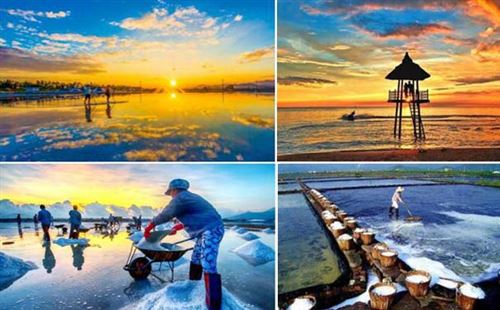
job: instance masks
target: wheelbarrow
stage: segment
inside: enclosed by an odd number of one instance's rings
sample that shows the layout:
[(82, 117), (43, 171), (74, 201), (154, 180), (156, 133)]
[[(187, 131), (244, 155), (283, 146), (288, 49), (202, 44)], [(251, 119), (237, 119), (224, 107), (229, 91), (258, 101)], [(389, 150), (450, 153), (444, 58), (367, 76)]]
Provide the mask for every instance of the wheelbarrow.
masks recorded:
[[(193, 249), (192, 247), (186, 248), (178, 245), (191, 240), (194, 238), (185, 239), (174, 243), (161, 243), (161, 240), (165, 237), (170, 234), (171, 230), (165, 230), (163, 231), (155, 231), (151, 233), (151, 237), (147, 239), (144, 238), (137, 243), (132, 242), (131, 248), (125, 265), (123, 269), (129, 272), (130, 275), (136, 280), (141, 280), (146, 278), (151, 275), (163, 282), (168, 282), (152, 272), (152, 264), (158, 262), (160, 263), (160, 270), (163, 263), (166, 263), (170, 271), (170, 282), (174, 281), (175, 262), (181, 258), (185, 253)], [(144, 256), (133, 258), (138, 250), (144, 254)]]

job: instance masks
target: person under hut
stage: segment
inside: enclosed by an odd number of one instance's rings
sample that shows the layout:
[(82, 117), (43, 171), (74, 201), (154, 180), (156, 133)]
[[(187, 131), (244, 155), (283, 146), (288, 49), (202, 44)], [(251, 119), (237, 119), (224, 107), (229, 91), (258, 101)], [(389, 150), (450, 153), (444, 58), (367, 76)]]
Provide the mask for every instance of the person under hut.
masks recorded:
[(178, 230), (185, 229), (196, 242), (191, 259), (189, 274), (189, 280), (201, 280), (203, 273), (204, 277), (206, 294), (206, 303), (209, 310), (221, 309), (222, 297), (222, 288), (221, 275), (217, 273), (217, 259), (220, 243), (224, 234), (224, 228), (221, 216), (212, 205), (204, 198), (188, 190), (190, 185), (188, 181), (183, 179), (175, 179), (170, 182), (167, 190), (165, 193), (173, 198), (166, 207), (156, 216), (152, 220), (145, 229), (144, 237), (149, 238), (155, 226), (168, 222), (174, 219), (181, 223), (175, 224), (172, 229), (171, 234), (175, 234)]
[(50, 212), (46, 209), (45, 205), (41, 204), (40, 206), (40, 210), (38, 213), (38, 219), (41, 224), (44, 235), (44, 237), (43, 237), (45, 241), (50, 241), (50, 235), (49, 231), (50, 227), (53, 223), (53, 218)]
[(81, 214), (78, 210), (78, 206), (77, 205), (73, 205), (73, 210), (70, 210), (69, 213), (70, 230), (69, 235), (69, 239), (78, 239), (79, 237), (79, 233), (82, 220), (82, 218)]
[(398, 218), (399, 220), (399, 203), (405, 203), (402, 199), (401, 195), (404, 190), (404, 188), (400, 186), (398, 186), (395, 191), (392, 197), (392, 203), (389, 209), (389, 218), (392, 218), (394, 214), (397, 220)]

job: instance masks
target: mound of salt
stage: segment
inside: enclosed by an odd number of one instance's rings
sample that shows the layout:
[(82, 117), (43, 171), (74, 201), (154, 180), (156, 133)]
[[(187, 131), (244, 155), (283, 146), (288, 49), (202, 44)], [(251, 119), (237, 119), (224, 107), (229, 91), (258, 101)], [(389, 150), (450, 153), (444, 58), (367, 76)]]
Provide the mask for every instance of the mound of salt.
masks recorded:
[(231, 231), (235, 231), (240, 228), (239, 226), (235, 225), (236, 226), (232, 226), (230, 229)]
[[(158, 291), (146, 295), (137, 302), (128, 305), (121, 309), (125, 310), (173, 310), (182, 309), (203, 310), (207, 309), (205, 302), (205, 289), (203, 281), (186, 281), (177, 281), (166, 286)], [(223, 295), (221, 310), (245, 309), (250, 309), (250, 306), (245, 304), (223, 287), (222, 297)]]
[(445, 279), (439, 279), (437, 283), (438, 284), (446, 288), (453, 290), (457, 288), (459, 283), (457, 283), (457, 282)]
[(388, 257), (396, 256), (397, 254), (396, 252), (392, 251), (384, 251), (380, 254), (383, 256)]
[(144, 234), (142, 231), (137, 231), (135, 232), (128, 237), (128, 239), (132, 240), (134, 242), (132, 243), (137, 243), (143, 238)]
[(22, 259), (10, 256), (0, 251), (0, 291), (7, 288), (12, 284), (18, 279), (22, 277), (29, 271), (38, 268), (35, 264), (31, 262), (22, 260)]
[(267, 228), (261, 231), (264, 233), (269, 234), (273, 234), (274, 232), (274, 230), (270, 228)]
[(354, 233), (358, 233), (359, 234), (365, 231), (363, 228), (356, 228), (354, 231)]
[(483, 290), (481, 288), (473, 286), (467, 283), (468, 284), (461, 285), (459, 289), (461, 294), (462, 294), (468, 297), (476, 299), (483, 299), (485, 298), (485, 294)]
[(59, 238), (55, 240), (52, 242), (62, 247), (75, 244), (78, 245), (88, 245), (88, 244), (90, 240), (85, 238), (75, 239)]
[(295, 299), (292, 304), (288, 306), (287, 310), (306, 310), (310, 309), (314, 306), (314, 302), (311, 299), (303, 297), (299, 297)]
[(240, 228), (242, 227), (239, 228), (234, 231), (239, 234), (243, 234), (247, 232), (248, 231), (244, 228)]
[(346, 234), (343, 234), (336, 239), (341, 240), (345, 240), (345, 241), (353, 239), (350, 235)]
[(343, 229), (346, 227), (340, 222), (337, 221), (333, 223), (329, 226), (333, 229)]
[(396, 293), (396, 289), (394, 287), (386, 285), (385, 285), (374, 288), (372, 291), (373, 293), (380, 296), (388, 296), (392, 295)]
[(274, 260), (275, 258), (275, 251), (270, 247), (265, 244), (260, 240), (256, 239), (256, 240), (249, 241), (242, 245), (232, 250), (236, 254), (242, 258), (250, 264), (256, 266), (264, 264)]
[(250, 232), (247, 232), (239, 236), (242, 238), (246, 240), (246, 241), (250, 241), (253, 240), (260, 238), (260, 237), (255, 234)]
[(411, 275), (407, 277), (406, 276), (406, 281), (407, 281), (411, 283), (417, 284), (424, 283), (430, 281), (430, 280), (427, 276), (415, 274), (416, 275)]

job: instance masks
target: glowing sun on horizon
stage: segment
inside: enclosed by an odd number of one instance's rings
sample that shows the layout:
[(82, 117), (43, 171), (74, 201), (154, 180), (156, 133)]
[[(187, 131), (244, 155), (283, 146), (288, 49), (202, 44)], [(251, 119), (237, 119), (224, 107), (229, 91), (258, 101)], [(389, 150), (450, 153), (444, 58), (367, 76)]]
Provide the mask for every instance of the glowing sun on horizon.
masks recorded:
[(170, 85), (171, 87), (175, 87), (177, 85), (177, 81), (175, 79), (171, 79), (170, 81)]

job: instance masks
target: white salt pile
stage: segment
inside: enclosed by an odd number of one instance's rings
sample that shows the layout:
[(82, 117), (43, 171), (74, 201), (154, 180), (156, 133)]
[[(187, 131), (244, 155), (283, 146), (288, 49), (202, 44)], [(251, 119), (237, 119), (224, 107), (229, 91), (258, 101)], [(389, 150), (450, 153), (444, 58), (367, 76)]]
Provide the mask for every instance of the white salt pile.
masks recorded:
[(380, 251), (388, 249), (387, 248), (387, 246), (383, 244), (376, 244), (374, 247), (375, 249)]
[(388, 257), (392, 257), (397, 255), (397, 253), (393, 251), (384, 251), (380, 254), (383, 256)]
[(343, 234), (337, 238), (339, 239), (337, 240), (343, 240), (345, 241), (350, 240), (353, 238), (349, 235), (347, 234)]
[(354, 231), (354, 233), (358, 233), (359, 234), (365, 231), (363, 228), (356, 228)]
[(406, 281), (410, 282), (411, 283), (418, 284), (428, 282), (431, 280), (426, 276), (417, 274), (413, 274), (415, 275), (411, 275), (407, 277), (406, 276)]
[(235, 253), (246, 261), (251, 265), (256, 266), (264, 264), (274, 260), (275, 258), (275, 252), (272, 248), (265, 244), (261, 240), (257, 239), (255, 240), (249, 241), (231, 251)]
[(481, 288), (473, 286), (467, 283), (468, 284), (461, 285), (459, 289), (461, 294), (462, 294), (468, 297), (476, 299), (483, 299), (485, 298), (485, 294), (483, 290)]
[(314, 302), (310, 298), (304, 297), (299, 297), (295, 299), (292, 304), (288, 306), (287, 310), (307, 310), (312, 309), (313, 305), (314, 307)]
[(445, 279), (439, 279), (436, 283), (446, 288), (453, 290), (457, 288), (459, 283), (457, 282)]
[(230, 229), (231, 231), (235, 231), (240, 228), (239, 226), (235, 225), (236, 226), (232, 226)]
[(75, 239), (59, 238), (55, 240), (52, 242), (62, 247), (75, 244), (78, 245), (88, 245), (88, 244), (90, 240), (85, 238)]
[(337, 221), (335, 222), (331, 224), (330, 223), (330, 228), (335, 229), (343, 229), (346, 227), (343, 224)]
[(372, 292), (373, 293), (380, 296), (388, 296), (392, 295), (396, 293), (396, 289), (392, 286), (387, 285), (383, 285), (373, 289)]
[[(159, 291), (152, 293), (146, 295), (137, 302), (128, 305), (121, 309), (130, 310), (173, 310), (182, 309), (203, 310), (207, 309), (205, 301), (205, 289), (203, 281), (186, 281), (178, 281), (171, 283)], [(250, 309), (250, 306), (245, 304), (223, 287), (222, 297), (223, 295), (221, 310)]]
[(239, 228), (234, 231), (239, 234), (243, 234), (247, 232), (248, 231), (244, 228)]
[(18, 279), (25, 275), (29, 271), (38, 268), (34, 263), (17, 258), (6, 254), (0, 251), (0, 291), (8, 287)]
[(142, 249), (156, 251), (167, 251), (182, 250), (183, 248), (182, 246), (171, 244), (165, 243), (161, 243), (162, 239), (158, 239), (158, 240), (142, 238), (139, 242), (136, 243), (137, 248)]
[(247, 241), (255, 240), (256, 239), (260, 238), (260, 237), (253, 233), (249, 232), (245, 233), (239, 236), (242, 238), (246, 240)]
[(274, 232), (274, 230), (270, 228), (267, 228), (261, 231), (264, 233), (269, 234), (273, 234)]
[(134, 242), (132, 243), (137, 243), (143, 238), (144, 234), (142, 231), (137, 231), (135, 232), (128, 237), (128, 239), (132, 240)]
[(324, 214), (323, 217), (325, 220), (333, 220), (337, 218), (331, 213), (326, 213), (328, 214)]

